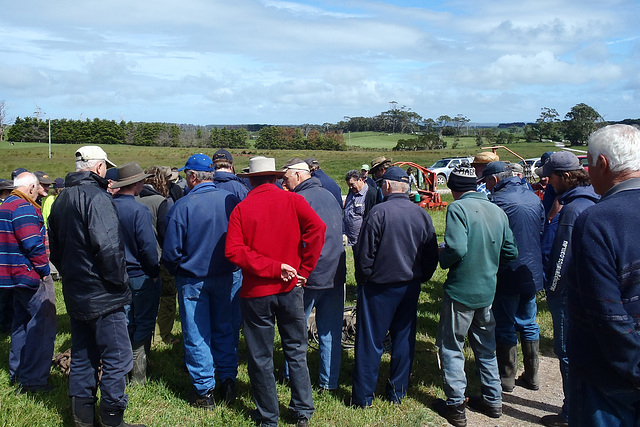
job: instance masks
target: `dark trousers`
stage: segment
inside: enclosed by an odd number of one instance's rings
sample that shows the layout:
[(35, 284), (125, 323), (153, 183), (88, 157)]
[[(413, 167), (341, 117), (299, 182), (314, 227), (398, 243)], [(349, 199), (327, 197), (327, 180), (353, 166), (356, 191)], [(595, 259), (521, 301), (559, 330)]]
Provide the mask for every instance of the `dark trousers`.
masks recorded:
[(69, 397), (92, 398), (96, 396), (98, 380), (98, 367), (102, 359), (102, 374), (100, 385), (102, 404), (114, 409), (121, 410), (127, 409), (128, 397), (125, 393), (126, 375), (133, 367), (133, 358), (131, 345), (127, 328), (127, 321), (124, 309), (120, 308), (91, 320), (80, 320), (71, 318), (71, 334), (72, 338), (71, 359), (71, 367), (69, 381)]
[(54, 347), (56, 332), (56, 316), (54, 282), (49, 275), (40, 281), (40, 286), (36, 289), (17, 287), (13, 289), (14, 302), (13, 307), (13, 319), (11, 337), (11, 346), (9, 358), (9, 367), (11, 380), (26, 386), (42, 386), (47, 384)]
[(248, 368), (254, 401), (258, 412), (258, 422), (263, 425), (278, 425), (279, 407), (274, 374), (273, 351), (276, 320), (280, 335), (285, 359), (289, 366), (291, 395), (289, 407), (295, 418), (303, 417), (310, 419), (314, 411), (311, 386), (306, 357), (307, 345), (307, 328), (303, 304), (303, 288), (297, 286), (290, 292), (255, 298), (245, 298), (241, 300), (244, 325), (244, 333), (248, 351)]
[(0, 333), (10, 335), (13, 316), (13, 288), (0, 288)]
[(386, 396), (389, 401), (398, 402), (406, 395), (414, 355), (417, 317), (417, 305), (420, 289), (419, 281), (389, 285), (364, 284), (358, 287), (356, 311), (357, 315), (355, 349), (355, 363), (353, 375), (352, 403), (361, 406), (371, 406), (378, 377), (380, 361), (383, 351), (383, 340), (389, 330), (392, 343), (390, 375), (386, 388)]

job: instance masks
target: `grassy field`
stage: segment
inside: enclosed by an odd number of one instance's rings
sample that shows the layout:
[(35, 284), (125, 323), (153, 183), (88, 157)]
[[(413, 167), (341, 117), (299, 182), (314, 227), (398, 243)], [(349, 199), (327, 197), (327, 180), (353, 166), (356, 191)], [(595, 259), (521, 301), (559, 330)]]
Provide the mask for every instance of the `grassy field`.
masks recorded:
[[(439, 426), (447, 423), (430, 409), (433, 399), (444, 396), (435, 350), (435, 339), (439, 308), (446, 271), (438, 269), (432, 279), (423, 285), (418, 308), (417, 342), (411, 386), (407, 397), (399, 407), (375, 398), (372, 410), (357, 410), (347, 406), (351, 391), (351, 378), (354, 361), (353, 350), (344, 349), (339, 391), (334, 395), (314, 393), (315, 413), (311, 424), (321, 426)], [(253, 408), (247, 371), (244, 338), (240, 340), (241, 358), (238, 379), (238, 400), (233, 408), (222, 405), (209, 412), (193, 408), (186, 402), (192, 386), (182, 363), (183, 350), (181, 345), (169, 346), (161, 343), (153, 346), (150, 358), (150, 371), (153, 378), (146, 386), (128, 387), (130, 403), (124, 419), (130, 422), (142, 422), (151, 426), (251, 426), (250, 412)], [(57, 390), (46, 395), (14, 395), (15, 387), (9, 386), (8, 365), (9, 337), (0, 337), (0, 426), (61, 426), (72, 425), (69, 400), (67, 396), (68, 381), (57, 369), (52, 370), (51, 382)], [(264, 155), (275, 156), (279, 166), (292, 157), (316, 156), (328, 174), (341, 183), (345, 172), (381, 154), (394, 156), (394, 160), (410, 160), (427, 165), (443, 156), (472, 154), (477, 151), (475, 147), (464, 153), (453, 150), (431, 152), (391, 153), (387, 151), (307, 152), (283, 151), (259, 152)], [(75, 145), (53, 145), (53, 159), (47, 159), (47, 144), (18, 144), (11, 146), (3, 142), (0, 146), (0, 177), (7, 177), (14, 168), (20, 166), (33, 170), (41, 169), (53, 176), (62, 176), (72, 168)], [(136, 160), (144, 167), (154, 164), (182, 166), (193, 149), (116, 146), (104, 146), (110, 158), (117, 163)], [(69, 321), (61, 294), (61, 283), (56, 283), (58, 330), (55, 351), (60, 353), (70, 347)], [(541, 347), (544, 354), (552, 354), (551, 318), (544, 301), (540, 301), (538, 318), (541, 329)], [(287, 386), (278, 384), (282, 425), (292, 425), (296, 421), (288, 417), (287, 405), (291, 394)], [(550, 147), (539, 144), (522, 144), (512, 146), (515, 151), (528, 158), (541, 154)], [(467, 350), (467, 369), (470, 393), (479, 393), (472, 353)], [(347, 300), (352, 304), (355, 294), (352, 252), (348, 250)], [(444, 238), (445, 211), (431, 211), (439, 242)], [(381, 366), (377, 391), (382, 396), (389, 369), (389, 354), (384, 354)], [(309, 348), (309, 367), (314, 387), (318, 374), (318, 354), (315, 348)], [(255, 150), (233, 151), (238, 169), (248, 164), (248, 157), (258, 154)], [(278, 370), (284, 362), (278, 341), (275, 347), (275, 365)], [(173, 332), (180, 339), (180, 323), (177, 317)], [(444, 195), (444, 200), (451, 202), (451, 195)], [(211, 154), (213, 150), (208, 148), (205, 153)]]

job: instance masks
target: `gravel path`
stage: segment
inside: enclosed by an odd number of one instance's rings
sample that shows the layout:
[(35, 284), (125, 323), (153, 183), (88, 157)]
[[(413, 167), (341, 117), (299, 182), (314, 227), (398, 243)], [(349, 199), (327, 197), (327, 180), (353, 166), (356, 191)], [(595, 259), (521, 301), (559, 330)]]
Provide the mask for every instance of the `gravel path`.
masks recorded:
[[(562, 385), (557, 358), (541, 355), (539, 376), (541, 385), (539, 391), (533, 391), (517, 386), (512, 393), (503, 393), (503, 416), (497, 420), (467, 409), (466, 413), (469, 427), (492, 427), (541, 426), (540, 419), (543, 415), (559, 413), (562, 405), (563, 398)], [(522, 373), (522, 366), (517, 374)], [(446, 421), (441, 425), (449, 425)]]

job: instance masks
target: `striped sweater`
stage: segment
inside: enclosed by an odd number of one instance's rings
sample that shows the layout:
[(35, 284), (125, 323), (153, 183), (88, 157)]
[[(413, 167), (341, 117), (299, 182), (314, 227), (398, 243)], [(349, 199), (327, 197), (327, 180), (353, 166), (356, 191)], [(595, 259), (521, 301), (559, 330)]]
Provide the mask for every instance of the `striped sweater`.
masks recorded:
[(21, 192), (14, 190), (0, 206), (0, 288), (22, 287), (37, 288), (40, 282), (40, 278), (50, 274), (49, 265), (45, 247), (45, 228), (40, 208)]

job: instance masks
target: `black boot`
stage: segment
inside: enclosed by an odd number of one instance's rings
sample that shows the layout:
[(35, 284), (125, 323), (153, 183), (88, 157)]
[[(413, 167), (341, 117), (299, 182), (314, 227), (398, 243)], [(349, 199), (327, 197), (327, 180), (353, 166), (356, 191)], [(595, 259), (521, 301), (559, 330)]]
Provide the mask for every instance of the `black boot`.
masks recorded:
[(73, 421), (75, 427), (94, 427), (95, 417), (95, 398), (85, 398), (71, 397), (71, 406)]
[(139, 424), (128, 424), (123, 421), (124, 410), (112, 407), (101, 402), (100, 407), (100, 414), (101, 426), (106, 427), (146, 427), (145, 425)]
[(539, 366), (539, 341), (522, 341), (521, 343), (523, 354), (524, 373), (519, 377), (516, 383), (518, 385), (531, 390), (539, 390), (539, 384), (538, 372)]
[(496, 349), (496, 353), (499, 373), (503, 392), (512, 392), (515, 386), (515, 378), (517, 370), (517, 345), (503, 344), (498, 343)]
[[(147, 341), (141, 341), (137, 342), (132, 342), (133, 360), (133, 367), (130, 375), (131, 385), (144, 385), (147, 379), (146, 377), (148, 360)], [(149, 349), (150, 347), (150, 339), (149, 341)]]

